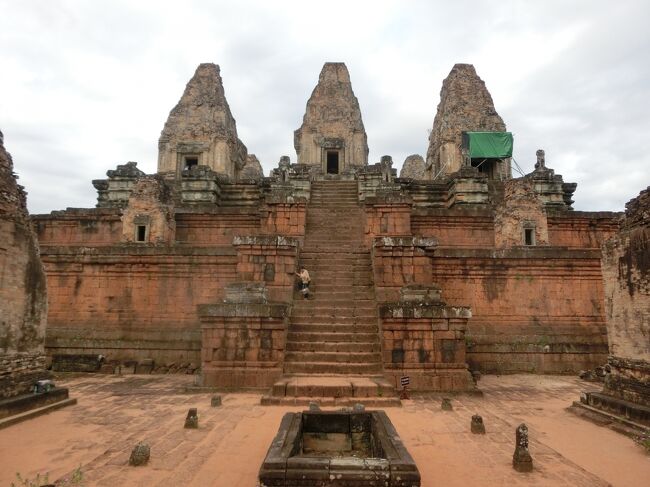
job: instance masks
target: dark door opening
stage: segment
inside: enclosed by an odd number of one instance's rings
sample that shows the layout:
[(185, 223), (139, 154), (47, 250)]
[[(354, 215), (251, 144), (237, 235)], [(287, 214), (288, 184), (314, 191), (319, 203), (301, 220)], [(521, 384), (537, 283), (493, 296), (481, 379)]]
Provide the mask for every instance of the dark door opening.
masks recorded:
[(327, 151), (327, 174), (339, 174), (339, 155), (338, 151)]

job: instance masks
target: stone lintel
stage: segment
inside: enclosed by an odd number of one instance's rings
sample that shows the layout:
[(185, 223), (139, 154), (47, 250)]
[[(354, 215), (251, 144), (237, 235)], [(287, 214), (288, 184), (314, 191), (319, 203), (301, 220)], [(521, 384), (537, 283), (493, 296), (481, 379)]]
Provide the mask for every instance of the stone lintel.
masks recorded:
[(420, 237), (410, 236), (398, 237), (385, 236), (381, 237), (376, 237), (373, 243), (373, 247), (416, 247), (428, 249), (432, 249), (437, 247), (438, 243), (437, 239), (430, 237)]
[(203, 323), (203, 327), (212, 327), (212, 318), (232, 317), (245, 318), (274, 318), (283, 319), (288, 317), (291, 305), (287, 303), (272, 303), (223, 303), (198, 305), (198, 313), (200, 321)]
[(269, 236), (235, 236), (233, 239), (233, 245), (238, 246), (253, 245), (257, 246), (280, 247), (298, 247), (300, 241), (296, 238), (277, 235), (271, 235)]
[(456, 318), (469, 320), (472, 316), (471, 308), (467, 307), (448, 306), (443, 303), (427, 303), (413, 302), (409, 303), (403, 302), (395, 302), (393, 303), (384, 303), (379, 306), (379, 313), (381, 318), (430, 318), (435, 319), (439, 318), (446, 319), (452, 319)]

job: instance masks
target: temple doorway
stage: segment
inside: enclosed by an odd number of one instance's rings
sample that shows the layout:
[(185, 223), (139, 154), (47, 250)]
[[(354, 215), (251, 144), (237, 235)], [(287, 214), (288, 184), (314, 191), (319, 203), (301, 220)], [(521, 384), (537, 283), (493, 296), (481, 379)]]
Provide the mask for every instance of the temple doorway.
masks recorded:
[(339, 174), (339, 151), (327, 151), (326, 156), (327, 157), (326, 162), (327, 163), (326, 172), (329, 174)]

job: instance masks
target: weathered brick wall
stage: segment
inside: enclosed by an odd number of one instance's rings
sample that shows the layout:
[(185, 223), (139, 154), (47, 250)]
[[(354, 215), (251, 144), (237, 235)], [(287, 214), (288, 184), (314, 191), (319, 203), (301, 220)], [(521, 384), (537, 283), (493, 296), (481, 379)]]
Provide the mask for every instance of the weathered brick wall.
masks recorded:
[(50, 377), (50, 373), (46, 369), (47, 362), (45, 354), (41, 352), (35, 352), (31, 353), (27, 352), (22, 353), (0, 354), (0, 399), (16, 396), (28, 392), (36, 381)]
[(49, 353), (102, 353), (109, 360), (122, 360), (151, 358), (163, 362), (199, 362), (200, 330), (196, 306), (223, 299), (223, 285), (236, 279), (237, 257), (233, 247), (162, 247), (131, 245), (123, 245), (107, 248), (43, 247), (43, 258), (51, 287), (49, 298), (49, 322), (46, 345)]
[(22, 187), (18, 185), (13, 170), (13, 162), (10, 155), (5, 151), (3, 136), (0, 131), (0, 397), (8, 397), (27, 392), (35, 379), (46, 377), (44, 369), (43, 348), (47, 308), (47, 297), (45, 276), (39, 255), (38, 245), (29, 218), (26, 206), (26, 196)]
[(280, 203), (268, 204), (263, 207), (261, 211), (261, 233), (271, 235), (282, 235), (299, 237), (305, 235), (306, 215), (306, 202), (298, 203)]
[(418, 304), (392, 303), (380, 305), (384, 374), (391, 378), (398, 388), (400, 378), (405, 375), (411, 379), (410, 387), (416, 390), (461, 391), (471, 389), (473, 385), (471, 377), (467, 370), (466, 357), (465, 330), (471, 313), (466, 308), (454, 308), (443, 306), (430, 306)]
[(202, 378), (202, 385), (229, 388), (268, 388), (282, 375), (289, 308), (287, 304), (244, 303), (224, 303), (220, 304), (201, 306), (199, 312), (202, 324), (202, 354), (201, 358)]
[(607, 352), (602, 281), (599, 252), (594, 250), (571, 251), (552, 248), (521, 248), (498, 251), (459, 249), (436, 249), (432, 262), (432, 280), (441, 284), (447, 301), (450, 305), (467, 306), (473, 311), (466, 337), (468, 344), (468, 361), (473, 368), (486, 372), (500, 373), (515, 372), (559, 373), (574, 372), (604, 363)]
[(257, 208), (250, 209), (228, 208), (218, 208), (210, 212), (204, 211), (193, 213), (176, 213), (176, 239), (179, 244), (185, 244), (193, 246), (223, 246), (231, 245), (235, 235), (253, 235), (259, 231), (259, 214)]
[(97, 246), (112, 245), (119, 242), (122, 231), (122, 223), (120, 219), (120, 209), (103, 208), (101, 209), (71, 209), (64, 211), (55, 211), (48, 215), (33, 215), (32, 219), (40, 245), (78, 245)]
[(157, 245), (169, 245), (175, 242), (175, 221), (171, 187), (165, 182), (161, 176), (155, 175), (151, 176), (144, 176), (138, 179), (131, 192), (127, 206), (123, 211), (121, 219), (122, 223), (121, 241), (131, 243), (139, 241), (136, 234), (137, 226), (145, 226), (146, 230), (144, 237), (140, 242), (149, 243)]
[(428, 237), (434, 237), (439, 242), (439, 246), (446, 247), (494, 248), (494, 221), (492, 212), (488, 209), (467, 207), (448, 210), (444, 209), (416, 210), (411, 218), (411, 225), (413, 234)]
[(621, 213), (607, 212), (587, 212), (572, 211), (568, 212), (549, 212), (547, 219), (548, 225), (549, 245), (554, 246), (573, 248), (594, 248), (599, 249), (603, 243), (613, 236), (619, 228), (618, 218)]
[(293, 290), (297, 268), (298, 242), (296, 238), (279, 236), (243, 236), (234, 238), (234, 245), (237, 251), (237, 265), (236, 269), (239, 280), (259, 282), (264, 282), (269, 291), (269, 298), (273, 301), (288, 302), (292, 301)]
[(532, 181), (527, 178), (519, 178), (506, 181), (504, 185), (504, 192), (503, 201), (496, 205), (494, 218), (495, 236), (495, 248), (509, 248), (524, 245), (524, 229), (530, 229), (533, 236), (533, 245), (540, 246), (548, 246), (548, 229), (546, 213), (541, 200), (534, 191)]
[(411, 203), (390, 203), (374, 202), (367, 201), (365, 211), (365, 240), (369, 245), (376, 236), (407, 236), (411, 235)]

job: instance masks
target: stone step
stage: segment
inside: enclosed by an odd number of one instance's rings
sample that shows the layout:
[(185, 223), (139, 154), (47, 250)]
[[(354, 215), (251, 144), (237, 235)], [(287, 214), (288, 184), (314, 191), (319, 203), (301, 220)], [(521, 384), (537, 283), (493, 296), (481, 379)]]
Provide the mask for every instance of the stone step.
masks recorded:
[(292, 310), (291, 317), (292, 321), (302, 318), (321, 319), (336, 319), (340, 318), (344, 319), (359, 318), (375, 318), (378, 316), (376, 308), (329, 308), (324, 306), (311, 308), (304, 307)]
[(291, 332), (303, 332), (320, 333), (329, 332), (333, 333), (338, 332), (373, 333), (378, 333), (378, 328), (377, 324), (353, 324), (355, 325), (336, 323), (292, 323), (288, 326)]
[(377, 316), (356, 316), (352, 317), (346, 316), (339, 316), (335, 317), (329, 316), (306, 316), (304, 317), (300, 317), (292, 318), (291, 323), (298, 325), (345, 325), (349, 326), (358, 325), (377, 325)]
[(378, 343), (378, 333), (355, 333), (348, 330), (345, 332), (293, 332), (289, 331), (287, 335), (287, 342), (325, 342), (329, 343), (334, 342), (361, 343)]
[[(331, 316), (336, 315), (350, 316), (356, 312), (355, 316), (364, 316), (373, 315), (374, 317), (377, 308), (376, 303), (370, 300), (356, 302), (355, 300), (349, 298), (345, 301), (342, 297), (336, 301), (324, 298), (325, 293), (321, 294), (321, 299), (316, 299), (316, 291), (314, 291), (314, 299), (304, 300), (298, 300), (293, 309), (292, 316), (313, 315)], [(299, 311), (298, 315), (293, 313)]]
[(367, 407), (378, 408), (401, 407), (402, 403), (398, 397), (383, 397), (379, 396), (375, 397), (327, 397), (323, 398), (317, 397), (302, 397), (286, 396), (282, 397), (269, 395), (261, 397), (261, 405), (266, 406), (308, 406), (315, 401), (321, 407), (352, 407), (359, 403)]
[(303, 397), (308, 398), (319, 398), (323, 399), (344, 398), (371, 399), (369, 398), (382, 399), (397, 398), (397, 393), (391, 383), (382, 376), (347, 376), (325, 375), (296, 375), (292, 376), (285, 376), (280, 379), (272, 386), (271, 395), (276, 398), (290, 397), (295, 398)]
[(374, 352), (317, 352), (294, 351), (285, 353), (285, 363), (298, 362), (306, 363), (307, 362), (317, 362), (343, 364), (375, 364), (381, 362), (381, 354)]
[(284, 367), (284, 373), (289, 374), (296, 373), (319, 374), (357, 374), (382, 373), (382, 366), (381, 362), (375, 363), (347, 363), (343, 364), (324, 362), (285, 362)]
[(286, 349), (288, 351), (338, 352), (381, 352), (381, 347), (379, 343), (367, 343), (329, 342), (287, 342)]

